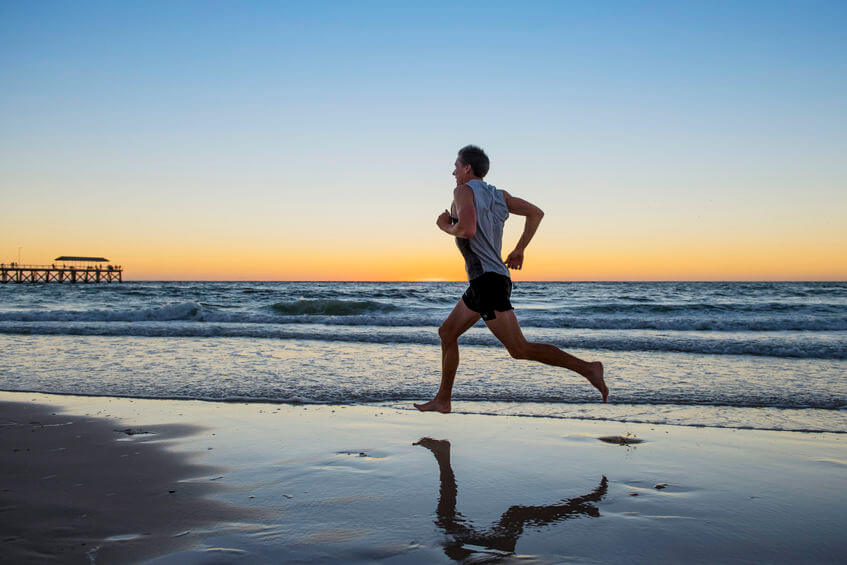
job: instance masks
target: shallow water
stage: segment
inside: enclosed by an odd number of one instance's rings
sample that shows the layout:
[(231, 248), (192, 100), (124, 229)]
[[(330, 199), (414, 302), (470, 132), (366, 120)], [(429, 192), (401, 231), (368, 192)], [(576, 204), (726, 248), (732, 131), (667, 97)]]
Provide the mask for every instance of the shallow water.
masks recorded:
[[(411, 401), (431, 397), (438, 385), (440, 358), (436, 329), (464, 290), (461, 283), (360, 283), (154, 282), (105, 285), (5, 285), (0, 288), (0, 389), (76, 394), (285, 402), (357, 403), (373, 401), (407, 408)], [(456, 411), (745, 428), (847, 432), (847, 283), (517, 283), (512, 302), (529, 339), (554, 343), (579, 356), (605, 362), (612, 404), (597, 405), (597, 394), (581, 378), (555, 368), (511, 359), (481, 323), (462, 337), (462, 360), (454, 393)]]

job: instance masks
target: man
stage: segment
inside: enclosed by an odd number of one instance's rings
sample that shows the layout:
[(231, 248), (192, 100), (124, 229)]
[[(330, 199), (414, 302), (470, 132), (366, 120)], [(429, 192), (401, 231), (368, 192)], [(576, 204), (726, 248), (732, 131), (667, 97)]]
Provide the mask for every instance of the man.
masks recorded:
[[(483, 178), (489, 171), (489, 159), (480, 147), (469, 145), (459, 150), (453, 174), (457, 181), (451, 212), (445, 211), (438, 216), (436, 223), (439, 229), (454, 237), (464, 258), (470, 286), (439, 329), (442, 349), (442, 381), (435, 399), (414, 406), (422, 411), (450, 412), (452, 388), (459, 361), (458, 338), (482, 317), (489, 329), (506, 348), (513, 358), (532, 360), (568, 369), (582, 375), (601, 393), (603, 402), (607, 401), (608, 391), (604, 381), (602, 363), (584, 361), (565, 352), (553, 345), (529, 342), (523, 335), (510, 302), (512, 284), (508, 269), (522, 269), (524, 251), (534, 235), (544, 214), (538, 207), (484, 182)], [(503, 225), (510, 212), (526, 218), (523, 232), (516, 246), (504, 263), (501, 258)]]

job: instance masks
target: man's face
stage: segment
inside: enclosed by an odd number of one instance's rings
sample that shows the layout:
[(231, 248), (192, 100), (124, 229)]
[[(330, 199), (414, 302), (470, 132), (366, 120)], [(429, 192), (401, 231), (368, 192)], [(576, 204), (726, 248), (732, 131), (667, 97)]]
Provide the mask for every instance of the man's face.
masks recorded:
[(454, 170), (452, 174), (455, 178), (458, 186), (463, 184), (473, 177), (472, 173), (472, 169), (470, 165), (467, 165), (461, 162), (458, 156), (454, 164)]

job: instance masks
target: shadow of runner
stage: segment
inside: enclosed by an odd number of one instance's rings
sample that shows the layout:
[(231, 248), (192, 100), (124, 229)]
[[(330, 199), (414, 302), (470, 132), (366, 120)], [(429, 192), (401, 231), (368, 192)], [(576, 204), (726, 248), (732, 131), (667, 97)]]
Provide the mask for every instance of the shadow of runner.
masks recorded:
[(455, 560), (464, 560), (476, 553), (464, 546), (474, 545), (509, 553), (514, 553), (517, 542), (527, 526), (534, 527), (543, 526), (580, 516), (599, 517), (599, 509), (592, 503), (599, 502), (607, 492), (607, 478), (603, 476), (599, 485), (591, 492), (583, 496), (567, 499), (554, 504), (539, 506), (512, 506), (503, 513), (498, 521), (488, 528), (480, 530), (469, 524), (467, 520), (456, 510), (457, 486), (450, 462), (450, 442), (446, 440), (437, 440), (425, 437), (414, 443), (430, 450), (434, 455), (439, 466), (440, 476), (440, 495), (436, 510), (437, 518), (435, 523), (452, 538), (444, 546), (445, 555)]
[(11, 562), (52, 562), (73, 563), (137, 561), (168, 553), (199, 542), (196, 530), (230, 522), (241, 522), (258, 517), (258, 512), (206, 498), (209, 494), (226, 489), (220, 483), (209, 480), (219, 473), (219, 469), (191, 462), (191, 455), (170, 452), (160, 440), (194, 435), (201, 429), (193, 426), (169, 425), (147, 427), (137, 435), (129, 430), (120, 430), (116, 422), (108, 419), (54, 413), (55, 409), (47, 405), (31, 403), (0, 402), (0, 523), (3, 557)]

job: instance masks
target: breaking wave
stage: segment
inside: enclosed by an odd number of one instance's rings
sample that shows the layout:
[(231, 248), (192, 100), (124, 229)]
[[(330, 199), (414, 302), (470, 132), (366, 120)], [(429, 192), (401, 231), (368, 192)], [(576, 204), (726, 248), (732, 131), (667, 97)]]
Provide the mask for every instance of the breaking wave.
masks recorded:
[(330, 299), (320, 299), (314, 300), (303, 299), (294, 301), (274, 303), (271, 308), (278, 313), (290, 315), (315, 315), (338, 316), (349, 316), (371, 312), (384, 312), (397, 310), (398, 307), (388, 304), (367, 300), (363, 301)]

